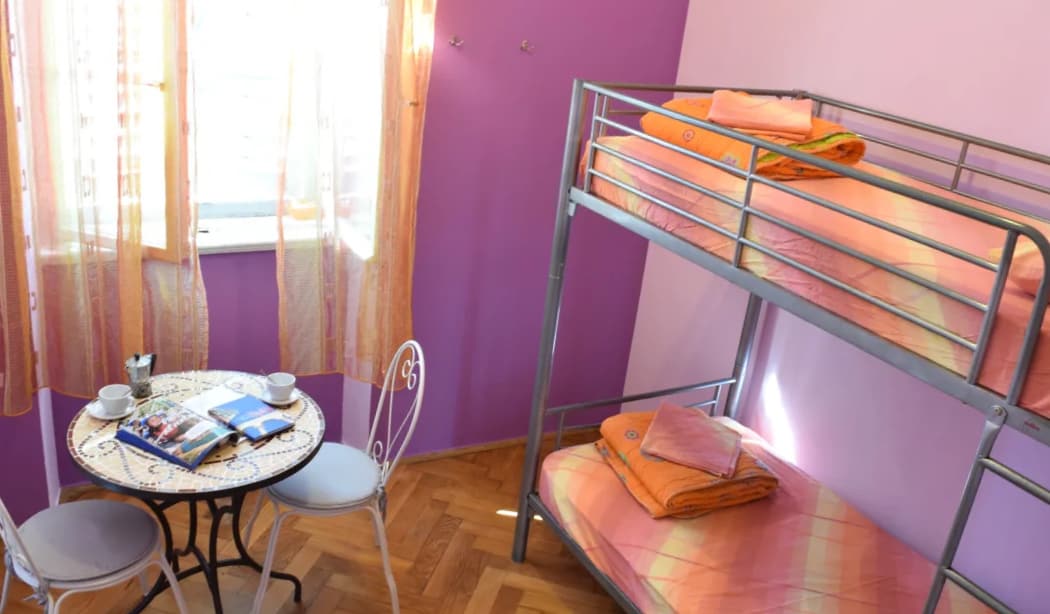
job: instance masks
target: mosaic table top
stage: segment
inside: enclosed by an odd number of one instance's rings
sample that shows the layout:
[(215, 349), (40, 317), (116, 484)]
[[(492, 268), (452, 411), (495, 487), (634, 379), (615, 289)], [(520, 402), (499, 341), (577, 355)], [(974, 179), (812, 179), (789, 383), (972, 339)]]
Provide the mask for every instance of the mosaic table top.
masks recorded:
[[(99, 483), (148, 498), (215, 497), (233, 491), (262, 486), (282, 478), (305, 463), (321, 445), (325, 427), (323, 414), (314, 400), (299, 390), (300, 399), (281, 412), (296, 423), (293, 428), (256, 444), (243, 438), (236, 445), (225, 444), (212, 451), (195, 470), (190, 470), (114, 439), (119, 420), (107, 421), (94, 418), (83, 408), (73, 419), (67, 432), (67, 445), (74, 461)], [(161, 396), (179, 402), (218, 386), (226, 386), (247, 394), (260, 394), (264, 388), (264, 376), (230, 371), (193, 371), (158, 375), (152, 378), (153, 397)]]

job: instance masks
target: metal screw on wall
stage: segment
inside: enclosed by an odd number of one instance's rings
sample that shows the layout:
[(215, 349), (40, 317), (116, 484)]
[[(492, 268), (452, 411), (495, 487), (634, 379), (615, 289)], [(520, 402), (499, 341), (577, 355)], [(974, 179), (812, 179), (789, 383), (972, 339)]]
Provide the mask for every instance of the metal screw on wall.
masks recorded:
[(459, 48), (462, 47), (465, 41), (457, 35), (455, 35), (448, 41), (449, 45), (455, 48)]
[(524, 39), (521, 43), (519, 48), (523, 52), (531, 54), (534, 51), (535, 47), (528, 39)]

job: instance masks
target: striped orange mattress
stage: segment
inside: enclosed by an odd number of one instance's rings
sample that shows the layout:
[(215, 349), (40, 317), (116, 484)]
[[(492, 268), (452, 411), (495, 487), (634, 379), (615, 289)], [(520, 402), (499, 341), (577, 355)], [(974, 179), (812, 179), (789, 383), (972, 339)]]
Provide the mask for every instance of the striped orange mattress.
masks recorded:
[[(883, 531), (829, 490), (794, 466), (776, 457), (756, 433), (726, 418), (718, 418), (742, 433), (744, 447), (778, 474), (781, 486), (770, 498), (687, 520), (651, 518), (631, 496), (591, 444), (562, 449), (547, 456), (542, 465), (539, 490), (542, 500), (596, 566), (612, 579), (643, 612), (730, 613), (860, 614), (921, 612), (935, 566)], [(947, 583), (937, 611), (944, 614), (991, 611), (954, 585)]]
[[(752, 196), (753, 207), (954, 290), (986, 304), (995, 277), (992, 272), (756, 182)], [(749, 239), (976, 343), (984, 316), (980, 311), (753, 216), (746, 232)], [(972, 356), (971, 351), (758, 251), (744, 247), (740, 266), (956, 373), (967, 374)], [(790, 186), (987, 259), (991, 250), (1002, 246), (1005, 232), (850, 178), (792, 180)], [(596, 152), (594, 168), (615, 179), (672, 204), (736, 234), (740, 211), (606, 153)], [(997, 316), (987, 356), (977, 382), (1003, 395), (1009, 386), (1032, 305), (1032, 296), (1008, 284)], [(596, 176), (591, 190), (598, 196), (731, 262), (735, 242)], [(743, 201), (745, 181), (637, 137), (602, 137), (601, 143), (733, 199)], [(1019, 404), (1050, 418), (1050, 344), (1039, 342)], [(875, 165), (860, 162), (856, 168), (1026, 223), (1050, 237), (1050, 224), (1010, 211), (956, 195)], [(1043, 322), (1042, 339), (1050, 335), (1050, 321)], [(1017, 249), (1030, 242), (1022, 237)]]

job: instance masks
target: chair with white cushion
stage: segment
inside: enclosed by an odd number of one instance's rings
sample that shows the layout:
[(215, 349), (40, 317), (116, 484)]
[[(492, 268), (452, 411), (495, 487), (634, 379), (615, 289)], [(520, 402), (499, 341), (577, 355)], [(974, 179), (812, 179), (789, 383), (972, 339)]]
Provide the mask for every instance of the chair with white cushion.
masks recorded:
[[(399, 603), (388, 551), (384, 525), (386, 502), (386, 484), (415, 429), (424, 393), (425, 365), (422, 350), (416, 341), (410, 340), (401, 345), (389, 365), (366, 447), (362, 450), (345, 445), (327, 442), (322, 444), (316, 456), (302, 469), (290, 477), (270, 487), (260, 494), (258, 502), (245, 530), (245, 541), (250, 540), (252, 527), (266, 499), (274, 507), (274, 519), (259, 585), (252, 610), (256, 614), (260, 611), (269, 579), (281, 523), (290, 515), (335, 516), (359, 510), (368, 510), (372, 516), (394, 612), (399, 612)], [(394, 404), (394, 396), (409, 396), (410, 405)], [(395, 409), (405, 414), (398, 420), (394, 419)], [(402, 389), (405, 395), (394, 395), (395, 388)]]
[[(160, 529), (154, 518), (146, 511), (129, 504), (110, 500), (85, 500), (55, 506), (37, 513), (17, 527), (0, 500), (0, 536), (5, 546), (5, 572), (0, 600), (0, 613), (4, 610), (12, 574), (34, 590), (29, 598), (42, 605), (47, 613), (56, 614), (65, 598), (71, 594), (94, 590), (119, 584), (132, 577), (142, 576), (150, 565), (158, 566), (167, 579), (180, 612), (188, 612), (175, 575), (165, 557)], [(64, 591), (56, 601), (51, 594), (52, 590)]]

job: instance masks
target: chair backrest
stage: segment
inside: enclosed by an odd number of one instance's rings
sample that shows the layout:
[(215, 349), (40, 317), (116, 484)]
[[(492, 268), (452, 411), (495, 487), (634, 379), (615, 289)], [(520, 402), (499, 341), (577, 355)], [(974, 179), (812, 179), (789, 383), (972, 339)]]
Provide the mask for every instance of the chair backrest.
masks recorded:
[[(399, 347), (388, 366), (366, 449), (381, 469), (381, 484), (385, 484), (401, 456), (415, 429), (424, 394), (425, 374), (425, 363), (422, 350), (418, 342), (409, 339)], [(395, 420), (395, 415), (403, 412), (403, 417)]]
[[(32, 561), (19, 535), (17, 527), (2, 500), (0, 498), (0, 536), (5, 548), (5, 566), (15, 564), (27, 571), (39, 584), (41, 576)], [(11, 567), (7, 569), (14, 571)]]

